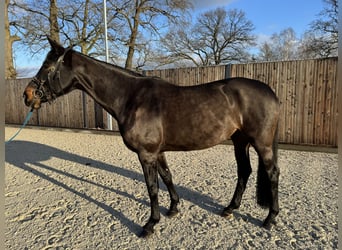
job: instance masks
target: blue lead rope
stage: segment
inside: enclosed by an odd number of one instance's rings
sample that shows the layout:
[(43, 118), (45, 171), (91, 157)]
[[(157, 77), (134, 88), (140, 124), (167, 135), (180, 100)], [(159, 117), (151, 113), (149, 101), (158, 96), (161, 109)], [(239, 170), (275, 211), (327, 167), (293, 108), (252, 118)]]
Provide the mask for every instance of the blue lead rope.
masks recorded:
[(21, 131), (26, 125), (27, 123), (30, 119), (33, 113), (33, 109), (31, 109), (31, 110), (27, 115), (23, 124), (17, 132), (7, 141), (5, 141), (5, 145), (6, 144), (12, 141)]

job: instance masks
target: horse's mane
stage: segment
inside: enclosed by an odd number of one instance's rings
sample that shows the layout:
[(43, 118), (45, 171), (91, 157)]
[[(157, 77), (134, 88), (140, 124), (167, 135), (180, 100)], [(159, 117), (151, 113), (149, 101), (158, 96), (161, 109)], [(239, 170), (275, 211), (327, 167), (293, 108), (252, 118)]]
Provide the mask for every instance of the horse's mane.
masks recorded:
[(116, 65), (109, 63), (100, 60), (84, 54), (76, 51), (72, 51), (74, 52), (81, 56), (96, 62), (99, 64), (117, 71), (119, 71), (122, 73), (127, 74), (131, 76), (140, 77), (145, 77), (144, 75), (138, 72), (132, 70), (126, 69), (117, 65)]

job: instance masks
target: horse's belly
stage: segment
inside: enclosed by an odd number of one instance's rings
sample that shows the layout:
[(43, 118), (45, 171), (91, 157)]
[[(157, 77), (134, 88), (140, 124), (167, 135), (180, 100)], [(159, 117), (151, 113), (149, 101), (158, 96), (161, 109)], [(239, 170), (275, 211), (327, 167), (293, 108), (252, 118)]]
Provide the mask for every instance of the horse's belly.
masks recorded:
[(180, 130), (173, 134), (168, 134), (165, 139), (164, 144), (163, 151), (181, 151), (196, 150), (208, 148), (216, 145), (230, 138), (230, 136), (236, 131), (232, 128), (226, 129), (211, 129), (205, 130), (193, 128), (192, 130), (186, 129)]
[(229, 139), (234, 132), (241, 127), (240, 117), (238, 112), (236, 112), (236, 106), (229, 105), (226, 99), (220, 91), (216, 91), (210, 96), (206, 96), (206, 98), (197, 98), (197, 103), (195, 97), (189, 97), (189, 102), (185, 103), (175, 103), (173, 102), (168, 106), (163, 119), (163, 134), (165, 149), (168, 150), (194, 150), (207, 148), (218, 144), (225, 140)]

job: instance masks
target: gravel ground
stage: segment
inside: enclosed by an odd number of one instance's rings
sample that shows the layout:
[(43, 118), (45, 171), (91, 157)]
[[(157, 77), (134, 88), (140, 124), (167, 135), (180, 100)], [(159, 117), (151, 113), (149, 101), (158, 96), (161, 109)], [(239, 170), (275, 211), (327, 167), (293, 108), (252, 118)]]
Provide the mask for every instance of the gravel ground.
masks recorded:
[[(164, 185), (160, 184), (160, 203), (162, 216), (160, 223), (155, 226), (155, 234), (147, 239), (142, 239), (137, 236), (150, 215), (149, 200), (141, 169), (136, 155), (127, 149), (119, 136), (34, 129), (24, 129), (16, 140), (6, 146), (6, 156), (5, 213), (7, 226), (5, 237), (6, 249), (184, 249), (337, 249), (338, 239), (337, 207), (338, 193), (337, 179), (338, 163), (338, 154), (331, 153), (279, 150), (279, 165), (281, 170), (279, 199), (281, 208), (277, 224), (270, 232), (260, 227), (268, 212), (257, 206), (255, 199), (255, 190), (257, 158), (252, 149), (251, 154), (253, 169), (240, 209), (236, 211), (232, 219), (223, 219), (219, 214), (229, 202), (233, 194), (237, 178), (233, 147), (229, 145), (220, 145), (206, 150), (187, 152), (171, 152), (166, 154), (181, 201), (179, 205), (180, 213), (171, 220), (165, 217), (169, 201), (168, 194)], [(5, 127), (6, 139), (16, 132), (17, 128)]]

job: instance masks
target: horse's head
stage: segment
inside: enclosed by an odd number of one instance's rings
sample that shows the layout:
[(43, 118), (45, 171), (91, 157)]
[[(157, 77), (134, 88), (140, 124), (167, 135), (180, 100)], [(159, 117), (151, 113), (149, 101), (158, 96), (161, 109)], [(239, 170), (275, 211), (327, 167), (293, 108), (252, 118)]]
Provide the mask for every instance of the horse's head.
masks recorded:
[(72, 51), (72, 47), (66, 48), (63, 47), (48, 37), (49, 42), (51, 46), (51, 49), (41, 67), (36, 75), (29, 83), (25, 89), (23, 96), (25, 100), (25, 104), (35, 109), (39, 109), (41, 107), (41, 103), (49, 102), (60, 96), (69, 92), (73, 89), (72, 83), (73, 75), (71, 69)]

